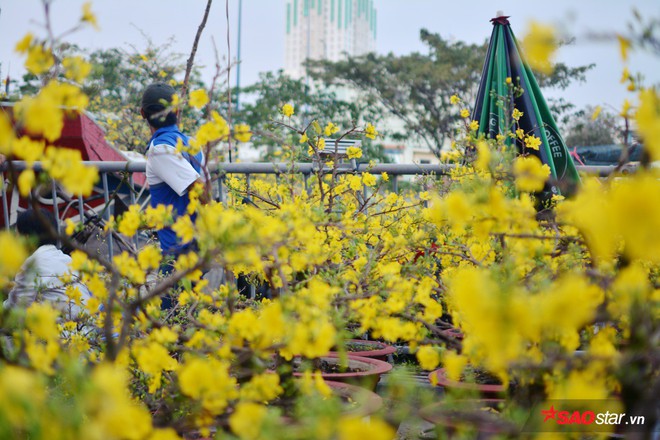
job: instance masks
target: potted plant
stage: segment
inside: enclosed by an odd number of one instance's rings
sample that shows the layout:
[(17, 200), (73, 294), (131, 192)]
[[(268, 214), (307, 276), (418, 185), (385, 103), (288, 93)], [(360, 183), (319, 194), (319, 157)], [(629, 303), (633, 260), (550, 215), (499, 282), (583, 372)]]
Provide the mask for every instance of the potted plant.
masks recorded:
[[(383, 342), (371, 340), (357, 339), (350, 339), (344, 342), (345, 351), (351, 356), (355, 356), (376, 359), (384, 361), (388, 361), (389, 356), (396, 352), (396, 348)], [(339, 350), (331, 351), (330, 354), (336, 354), (342, 351)]]
[(441, 368), (433, 371), (428, 375), (429, 381), (433, 384), (449, 389), (476, 392), (485, 398), (495, 398), (500, 396), (505, 392), (506, 388), (498, 378), (481, 369), (471, 367), (467, 367), (462, 376), (460, 381), (453, 380), (448, 377), (445, 369)]
[[(347, 362), (342, 362), (342, 358), (338, 355), (329, 353), (329, 354), (318, 359), (314, 363), (314, 368), (319, 369), (324, 380), (334, 381), (358, 385), (362, 386), (370, 390), (374, 390), (382, 374), (389, 372), (392, 368), (391, 364), (377, 359), (361, 357), (350, 355), (346, 358)], [(299, 361), (294, 363), (294, 376), (302, 376), (302, 363)]]

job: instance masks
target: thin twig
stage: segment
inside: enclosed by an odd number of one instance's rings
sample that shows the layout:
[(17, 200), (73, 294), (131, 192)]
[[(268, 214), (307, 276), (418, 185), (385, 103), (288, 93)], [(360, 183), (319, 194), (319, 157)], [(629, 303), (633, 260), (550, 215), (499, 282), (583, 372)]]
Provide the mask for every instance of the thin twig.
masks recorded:
[(208, 0), (205, 11), (202, 21), (199, 26), (194, 40), (190, 55), (187, 61), (186, 66), (186, 70), (182, 87), (181, 92), (181, 96), (184, 101), (186, 101), (186, 97), (188, 86), (190, 76), (194, 62), (194, 60), (197, 49), (202, 32), (205, 27), (210, 10), (212, 2), (212, 0)]

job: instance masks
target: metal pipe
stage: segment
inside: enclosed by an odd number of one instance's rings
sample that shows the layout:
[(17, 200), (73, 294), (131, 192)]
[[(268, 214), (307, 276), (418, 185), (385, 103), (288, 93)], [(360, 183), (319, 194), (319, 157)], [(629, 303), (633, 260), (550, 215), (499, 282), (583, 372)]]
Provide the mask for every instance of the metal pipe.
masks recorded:
[[(104, 199), (105, 203), (104, 212), (104, 216), (105, 220), (109, 220), (110, 215), (109, 210), (109, 189), (108, 184), (107, 173), (103, 172), (102, 175), (102, 181), (104, 192)], [(108, 248), (108, 252), (110, 260), (112, 260), (114, 254), (113, 250), (112, 233), (110, 232), (107, 236)]]
[(2, 182), (0, 182), (2, 187), (2, 198), (3, 216), (5, 229), (9, 229), (10, 218), (9, 217), (9, 210), (7, 200), (6, 184), (4, 179), (4, 175), (2, 175)]
[(60, 233), (61, 232), (60, 227), (59, 208), (58, 204), (57, 191), (57, 183), (53, 178), (51, 181), (52, 183), (51, 192), (53, 203), (53, 213), (55, 217), (56, 223), (56, 228), (58, 233)]

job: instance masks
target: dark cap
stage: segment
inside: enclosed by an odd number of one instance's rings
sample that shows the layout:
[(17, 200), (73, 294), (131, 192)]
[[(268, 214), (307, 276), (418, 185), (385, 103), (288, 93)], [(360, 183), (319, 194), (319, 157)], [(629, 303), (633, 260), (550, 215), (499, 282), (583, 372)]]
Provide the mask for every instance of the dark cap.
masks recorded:
[(160, 106), (160, 108), (164, 108), (163, 101), (170, 103), (172, 102), (172, 97), (176, 92), (173, 87), (165, 83), (160, 82), (151, 84), (144, 90), (141, 101), (141, 105), (142, 109), (146, 110), (153, 106)]

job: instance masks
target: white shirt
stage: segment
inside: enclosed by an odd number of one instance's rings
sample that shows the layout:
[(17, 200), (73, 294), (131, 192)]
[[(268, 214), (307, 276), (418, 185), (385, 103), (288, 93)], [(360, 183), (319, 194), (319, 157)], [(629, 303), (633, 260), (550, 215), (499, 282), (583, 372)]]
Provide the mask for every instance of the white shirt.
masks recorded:
[[(172, 145), (160, 144), (158, 145), (151, 145), (147, 152), (146, 179), (150, 187), (164, 182), (169, 186), (181, 197), (195, 180), (201, 177), (205, 181), (205, 175), (201, 176), (183, 156)], [(204, 162), (202, 155), (202, 165)]]
[(73, 318), (82, 310), (70, 301), (66, 293), (67, 284), (62, 282), (61, 277), (68, 274), (72, 275), (72, 280), (70, 284), (77, 288), (81, 295), (81, 300), (83, 304), (91, 297), (89, 290), (79, 282), (76, 274), (70, 271), (71, 257), (65, 254), (55, 246), (50, 244), (41, 246), (26, 260), (14, 280), (14, 286), (10, 292), (8, 298), (3, 304), (5, 308), (17, 306), (27, 307), (34, 302), (49, 302), (57, 309), (64, 312), (70, 311)]

